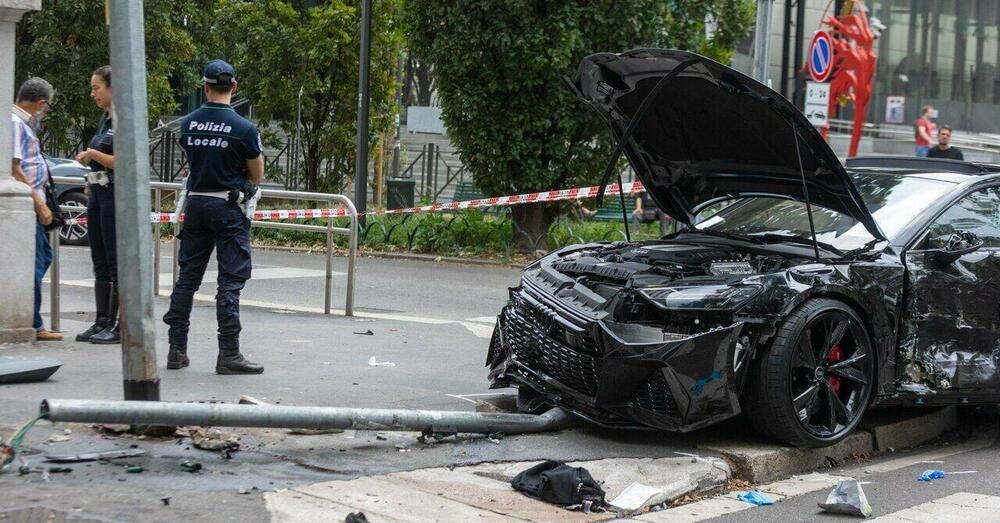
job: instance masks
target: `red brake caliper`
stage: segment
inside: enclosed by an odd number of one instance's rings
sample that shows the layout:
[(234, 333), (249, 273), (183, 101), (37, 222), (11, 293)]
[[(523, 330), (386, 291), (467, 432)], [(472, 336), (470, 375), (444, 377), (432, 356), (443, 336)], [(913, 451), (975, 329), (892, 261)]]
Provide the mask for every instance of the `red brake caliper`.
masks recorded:
[[(839, 345), (834, 345), (828, 357), (828, 362), (833, 363), (840, 361), (843, 357), (843, 353)], [(827, 376), (827, 379), (831, 386), (834, 392), (838, 394), (841, 386), (841, 378), (834, 376)]]

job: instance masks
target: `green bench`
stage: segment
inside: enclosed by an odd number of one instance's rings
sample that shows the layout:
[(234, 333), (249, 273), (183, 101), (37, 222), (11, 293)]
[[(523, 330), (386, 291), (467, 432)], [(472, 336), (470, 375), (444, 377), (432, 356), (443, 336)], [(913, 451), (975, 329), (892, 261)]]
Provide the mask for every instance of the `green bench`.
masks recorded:
[(457, 183), (453, 199), (454, 202), (459, 202), (478, 199), (482, 199), (486, 196), (470, 181), (461, 181)]
[[(619, 195), (606, 195), (603, 204), (591, 219), (597, 221), (614, 221), (621, 222), (623, 218), (621, 202)], [(635, 208), (635, 196), (626, 196), (625, 201), (625, 214), (631, 220), (631, 215)]]

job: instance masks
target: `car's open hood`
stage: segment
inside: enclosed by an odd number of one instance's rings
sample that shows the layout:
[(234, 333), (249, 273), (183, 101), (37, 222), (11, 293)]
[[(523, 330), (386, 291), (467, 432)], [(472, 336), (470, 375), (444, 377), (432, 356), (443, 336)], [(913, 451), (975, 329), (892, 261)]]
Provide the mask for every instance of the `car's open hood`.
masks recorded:
[(622, 149), (658, 206), (677, 220), (690, 225), (699, 209), (714, 201), (745, 196), (774, 196), (804, 201), (805, 197), (793, 125), (799, 136), (798, 144), (810, 202), (851, 216), (861, 222), (877, 238), (884, 238), (840, 161), (808, 120), (782, 96), (739, 72), (707, 58), (689, 52), (673, 50), (641, 49), (620, 54), (598, 53), (584, 58), (574, 85), (580, 98), (602, 114), (619, 140), (631, 123), (639, 106), (660, 80), (686, 62), (692, 62), (665, 83), (646, 107)]

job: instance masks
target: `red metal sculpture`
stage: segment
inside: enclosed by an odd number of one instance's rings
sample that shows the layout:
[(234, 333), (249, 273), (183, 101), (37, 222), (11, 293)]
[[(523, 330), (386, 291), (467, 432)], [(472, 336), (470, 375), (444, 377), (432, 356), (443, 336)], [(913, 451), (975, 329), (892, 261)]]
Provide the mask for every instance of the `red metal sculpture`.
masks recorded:
[[(873, 87), (877, 56), (874, 50), (875, 35), (870, 27), (867, 10), (862, 3), (848, 0), (840, 16), (829, 16), (821, 22), (828, 26), (833, 37), (834, 56), (834, 68), (831, 81), (828, 114), (833, 114), (837, 105), (846, 106), (849, 101), (854, 101), (854, 111), (853, 126), (848, 156), (856, 156)], [(828, 132), (829, 124), (822, 131), (825, 138)]]

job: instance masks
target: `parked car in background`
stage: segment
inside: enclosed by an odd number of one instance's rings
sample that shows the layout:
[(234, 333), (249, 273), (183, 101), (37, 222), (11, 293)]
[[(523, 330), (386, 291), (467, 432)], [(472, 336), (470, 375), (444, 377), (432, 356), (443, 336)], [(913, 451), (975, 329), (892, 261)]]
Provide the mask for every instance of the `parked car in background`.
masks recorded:
[[(68, 217), (73, 218), (86, 217), (87, 197), (82, 184), (69, 184), (56, 182), (54, 187), (60, 206), (79, 208), (79, 210), (66, 211)], [(48, 157), (46, 157), (52, 177), (78, 178), (82, 182), (89, 168), (71, 159)], [(60, 231), (61, 243), (67, 245), (84, 245), (88, 244), (86, 225), (66, 225)]]

